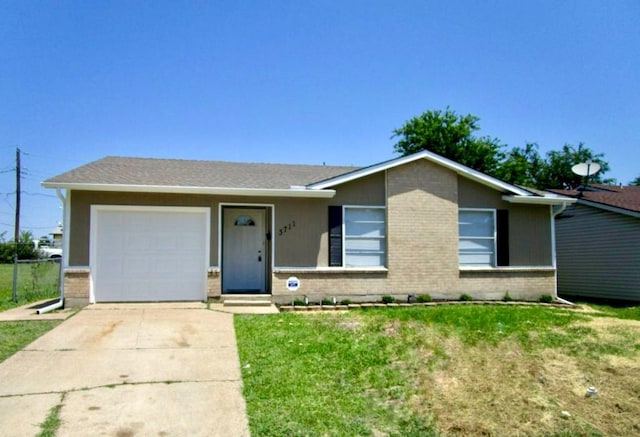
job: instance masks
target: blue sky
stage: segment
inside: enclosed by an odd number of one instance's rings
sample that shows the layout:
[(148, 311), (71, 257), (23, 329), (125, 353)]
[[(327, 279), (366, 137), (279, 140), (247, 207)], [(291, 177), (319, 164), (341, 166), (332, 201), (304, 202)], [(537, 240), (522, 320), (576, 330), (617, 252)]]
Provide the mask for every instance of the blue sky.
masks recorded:
[(40, 188), (41, 180), (106, 155), (115, 155), (295, 163), (367, 165), (394, 157), (392, 130), (427, 109), (446, 109), (480, 117), (481, 134), (498, 138), (510, 148), (537, 141), (541, 152), (580, 142), (605, 155), (612, 169), (607, 175), (627, 184), (640, 173), (640, 3), (636, 0), (568, 1), (378, 1), (374, 0), (290, 1), (57, 1), (3, 0), (0, 5), (0, 232), (13, 236), (15, 146), (21, 147), (24, 171), (21, 228), (43, 236), (61, 219), (60, 204), (53, 191)]

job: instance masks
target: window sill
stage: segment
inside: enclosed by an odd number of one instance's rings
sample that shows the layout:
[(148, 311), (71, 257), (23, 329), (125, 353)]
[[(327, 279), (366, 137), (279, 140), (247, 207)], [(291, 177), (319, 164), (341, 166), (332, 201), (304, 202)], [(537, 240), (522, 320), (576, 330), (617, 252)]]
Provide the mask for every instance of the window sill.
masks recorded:
[(459, 269), (462, 272), (548, 272), (552, 272), (556, 270), (553, 266), (501, 266), (497, 267), (475, 266), (460, 266)]
[(358, 274), (366, 274), (387, 273), (388, 269), (385, 267), (273, 267), (273, 273), (300, 274), (308, 273), (313, 274), (347, 274), (351, 273)]

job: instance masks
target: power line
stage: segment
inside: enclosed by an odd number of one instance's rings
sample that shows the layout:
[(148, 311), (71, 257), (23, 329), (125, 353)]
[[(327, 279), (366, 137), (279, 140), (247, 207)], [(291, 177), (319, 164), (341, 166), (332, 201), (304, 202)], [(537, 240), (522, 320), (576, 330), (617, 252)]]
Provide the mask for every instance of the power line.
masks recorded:
[(27, 195), (32, 196), (36, 196), (52, 198), (57, 198), (57, 196), (49, 194), (41, 193), (28, 192), (24, 191), (21, 193)]

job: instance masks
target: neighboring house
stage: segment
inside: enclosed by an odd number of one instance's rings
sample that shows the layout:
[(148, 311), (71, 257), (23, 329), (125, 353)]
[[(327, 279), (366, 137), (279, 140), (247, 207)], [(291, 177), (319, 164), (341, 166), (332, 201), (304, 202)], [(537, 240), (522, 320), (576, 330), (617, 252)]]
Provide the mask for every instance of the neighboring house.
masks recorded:
[(558, 284), (558, 291), (560, 295), (632, 301), (640, 301), (640, 187), (593, 184), (575, 190), (549, 190), (556, 193), (576, 198), (577, 202), (556, 217)]
[[(503, 182), (427, 151), (362, 168), (113, 157), (103, 158), (42, 182), (45, 187), (58, 189), (64, 198), (64, 294), (69, 305), (109, 301), (202, 300), (240, 293), (271, 295), (273, 303), (291, 302), (292, 294), (308, 297), (311, 302), (334, 297), (338, 300), (375, 301), (388, 294), (404, 300), (411, 294), (429, 294), (435, 299), (457, 299), (464, 292), (478, 299), (501, 299), (507, 292), (515, 299), (536, 300), (545, 293), (554, 296), (556, 282), (553, 213), (574, 200), (548, 193), (543, 196)], [(300, 279), (300, 289), (293, 294), (285, 285), (291, 275)]]
[(62, 225), (61, 223), (58, 223), (58, 225), (52, 229), (48, 234), (52, 236), (54, 244), (57, 247), (61, 247), (62, 243), (63, 230)]

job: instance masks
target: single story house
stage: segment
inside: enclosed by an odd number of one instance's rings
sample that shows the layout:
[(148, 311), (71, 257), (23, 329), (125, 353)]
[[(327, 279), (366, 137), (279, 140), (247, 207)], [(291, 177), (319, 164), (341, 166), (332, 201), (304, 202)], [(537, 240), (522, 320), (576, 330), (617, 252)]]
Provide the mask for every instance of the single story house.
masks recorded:
[(556, 193), (575, 198), (578, 201), (556, 217), (558, 285), (558, 292), (568, 297), (583, 297), (640, 302), (640, 186), (626, 186), (590, 184), (575, 190), (551, 190)]
[[(56, 189), (64, 204), (64, 294), (67, 305), (83, 305), (92, 302), (125, 301), (202, 300), (243, 293), (269, 295), (274, 303), (291, 302), (292, 295), (305, 296), (312, 302), (326, 298), (349, 299), (354, 302), (379, 301), (384, 294), (407, 300), (408, 295), (430, 294), (433, 299), (458, 299), (463, 292), (477, 299), (500, 299), (507, 293), (515, 299), (536, 300), (543, 294), (556, 295), (556, 270), (553, 216), (574, 200), (551, 193), (539, 194), (501, 181), (426, 151), (361, 168), (318, 165), (297, 165), (116, 157), (106, 157), (43, 181), (45, 187)], [(297, 276), (300, 289), (289, 291), (286, 279)]]

